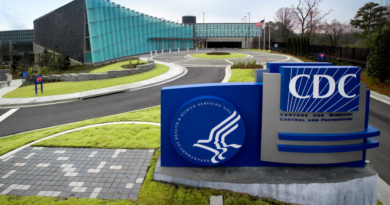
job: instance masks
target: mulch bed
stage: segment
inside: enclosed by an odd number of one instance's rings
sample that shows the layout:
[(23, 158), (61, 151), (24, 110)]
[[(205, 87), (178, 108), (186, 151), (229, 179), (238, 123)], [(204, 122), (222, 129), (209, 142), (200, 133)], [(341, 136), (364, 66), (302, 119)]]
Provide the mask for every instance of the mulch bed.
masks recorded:
[(230, 69), (263, 69), (263, 66), (261, 65), (257, 65), (255, 66), (251, 65), (247, 67), (245, 67), (244, 65), (238, 68), (233, 68), (233, 67)]
[[(133, 64), (132, 63), (131, 67), (127, 64), (128, 65), (123, 65), (120, 67), (127, 69), (129, 69), (136, 68), (137, 64)], [(143, 65), (146, 63), (141, 63), (139, 64), (137, 65)]]
[(230, 53), (222, 52), (210, 52), (212, 53), (207, 53), (207, 55), (230, 55)]

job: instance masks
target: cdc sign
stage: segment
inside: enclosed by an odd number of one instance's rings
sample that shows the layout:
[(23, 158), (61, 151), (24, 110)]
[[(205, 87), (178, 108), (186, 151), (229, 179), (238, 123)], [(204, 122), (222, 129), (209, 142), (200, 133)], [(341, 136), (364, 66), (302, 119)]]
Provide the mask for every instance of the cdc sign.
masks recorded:
[(378, 147), (380, 143), (370, 137), (379, 136), (380, 131), (368, 125), (369, 93), (364, 83), (360, 83), (360, 68), (354, 67), (334, 67), (326, 63), (322, 64), (288, 63), (271, 63), (266, 66), (271, 70), (260, 78), (263, 82), (246, 83), (208, 84), (177, 86), (162, 88), (161, 133), (161, 166), (182, 167), (214, 166), (221, 167), (258, 166), (341, 166), (360, 167), (365, 166), (366, 149)]
[(356, 67), (285, 67), (281, 67), (280, 72), (282, 76), (281, 95), (281, 110), (289, 112), (340, 112), (359, 111), (360, 78), (360, 68)]

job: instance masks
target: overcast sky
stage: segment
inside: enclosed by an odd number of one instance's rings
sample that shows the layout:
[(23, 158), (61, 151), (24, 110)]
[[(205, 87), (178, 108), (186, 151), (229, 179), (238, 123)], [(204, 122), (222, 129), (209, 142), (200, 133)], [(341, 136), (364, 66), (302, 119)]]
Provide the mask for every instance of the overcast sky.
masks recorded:
[[(266, 18), (266, 22), (270, 20), (274, 21), (275, 12), (282, 7), (289, 7), (294, 4), (296, 5), (299, 0), (205, 0), (143, 0), (141, 1), (119, 0), (112, 1), (134, 10), (154, 16), (180, 22), (183, 15), (192, 15), (197, 16), (197, 23), (203, 22), (203, 12), (205, 12), (205, 22), (240, 22), (244, 16), (248, 16), (246, 12), (250, 12), (251, 22), (257, 22)], [(8, 30), (27, 29), (33, 29), (33, 21), (38, 18), (72, 1), (70, 0), (0, 0), (0, 31)], [(342, 22), (349, 22), (354, 16), (359, 8), (370, 1), (366, 0), (323, 0), (320, 6), (324, 12), (332, 10), (331, 14), (327, 16), (327, 20), (337, 19)], [(372, 0), (372, 1), (380, 4), (381, 0)]]

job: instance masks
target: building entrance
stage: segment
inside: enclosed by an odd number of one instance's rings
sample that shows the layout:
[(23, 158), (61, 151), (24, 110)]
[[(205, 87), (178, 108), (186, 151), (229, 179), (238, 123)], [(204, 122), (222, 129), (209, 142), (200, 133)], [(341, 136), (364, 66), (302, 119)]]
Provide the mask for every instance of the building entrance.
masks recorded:
[(242, 48), (242, 42), (208, 42), (208, 48)]

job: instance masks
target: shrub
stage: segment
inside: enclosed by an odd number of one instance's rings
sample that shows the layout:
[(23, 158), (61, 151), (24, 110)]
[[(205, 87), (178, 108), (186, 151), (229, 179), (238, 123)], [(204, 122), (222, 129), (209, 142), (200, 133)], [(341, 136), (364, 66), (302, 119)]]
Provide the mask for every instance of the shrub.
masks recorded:
[(370, 52), (367, 59), (367, 72), (368, 76), (376, 78), (380, 80), (380, 82), (385, 83), (386, 79), (390, 79), (390, 57), (389, 59), (390, 53), (390, 28), (387, 28), (379, 35), (374, 39)]

